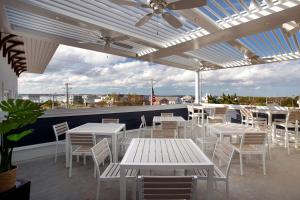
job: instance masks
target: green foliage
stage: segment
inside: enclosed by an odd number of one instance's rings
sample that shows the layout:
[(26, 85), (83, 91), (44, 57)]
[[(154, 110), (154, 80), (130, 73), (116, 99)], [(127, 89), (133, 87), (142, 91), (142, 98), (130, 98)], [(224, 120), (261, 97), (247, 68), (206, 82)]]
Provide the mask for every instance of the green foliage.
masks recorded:
[(35, 123), (38, 117), (42, 115), (44, 111), (38, 104), (34, 103), (29, 100), (25, 100), (17, 99), (19, 100), (8, 99), (10, 100), (0, 102), (0, 109), (6, 114), (4, 120), (0, 124), (0, 128), (1, 144), (0, 148), (1, 156), (0, 172), (6, 171), (11, 169), (11, 159), (13, 147), (15, 142), (17, 142), (32, 132), (32, 130), (24, 130), (20, 132), (16, 132), (20, 129), (23, 128), (27, 125)]

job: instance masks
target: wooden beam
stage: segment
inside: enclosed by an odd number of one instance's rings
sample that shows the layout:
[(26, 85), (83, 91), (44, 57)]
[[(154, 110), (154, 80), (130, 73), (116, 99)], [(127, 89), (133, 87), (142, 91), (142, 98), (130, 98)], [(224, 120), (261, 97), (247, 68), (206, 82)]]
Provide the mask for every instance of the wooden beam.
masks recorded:
[(254, 20), (238, 25), (222, 30), (188, 41), (169, 47), (160, 50), (146, 55), (141, 57), (147, 59), (154, 60), (159, 58), (166, 57), (172, 55), (177, 55), (184, 52), (191, 51), (210, 45), (218, 43), (230, 41), (243, 37), (261, 32), (267, 31), (278, 27), (284, 23), (294, 20), (300, 20), (300, 4), (291, 8), (288, 8), (282, 11), (277, 12)]
[(7, 48), (7, 44), (8, 42), (5, 43), (3, 47), (4, 47), (3, 50), (3, 57), (6, 57), (7, 53), (15, 47), (19, 46), (23, 46), (24, 44), (24, 42), (18, 41), (11, 41), (9, 42), (13, 44), (9, 45), (8, 46)]
[(16, 35), (10, 34), (7, 35), (2, 38), (2, 35), (4, 35), (4, 33), (0, 32), (0, 50), (1, 50), (3, 46), (4, 46), (6, 42), (15, 37), (16, 37)]

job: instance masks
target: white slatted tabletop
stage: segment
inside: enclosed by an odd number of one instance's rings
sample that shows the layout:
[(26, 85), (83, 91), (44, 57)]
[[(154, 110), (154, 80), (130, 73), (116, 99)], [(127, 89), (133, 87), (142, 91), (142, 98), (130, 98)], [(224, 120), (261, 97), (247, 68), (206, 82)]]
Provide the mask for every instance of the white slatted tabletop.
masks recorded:
[(142, 170), (140, 169), (155, 170), (163, 170), (186, 169), (207, 169), (209, 172), (208, 189), (208, 194), (210, 199), (213, 191), (212, 188), (212, 177), (214, 168), (212, 163), (209, 159), (195, 143), (190, 139), (161, 139), (141, 138), (137, 138), (133, 139), (120, 164), (121, 175), (120, 188), (120, 198), (124, 200), (126, 199), (126, 183), (124, 175), (126, 169), (135, 169)]
[(184, 138), (186, 138), (186, 121), (183, 117), (179, 116), (171, 116), (173, 117), (167, 116), (154, 116), (153, 119), (153, 126), (157, 126), (156, 125), (161, 123), (163, 121), (174, 121), (179, 123), (177, 124), (184, 123)]
[(94, 133), (95, 135), (104, 136), (102, 135), (108, 136), (112, 138), (112, 147), (113, 161), (116, 162), (118, 161), (117, 139), (117, 135), (122, 133), (125, 134), (126, 126), (126, 124), (120, 123), (119, 124), (113, 123), (87, 123), (80, 126), (74, 128), (67, 131), (66, 140), (66, 165), (68, 168), (69, 164), (69, 158), (70, 154), (69, 143), (69, 139), (68, 134), (71, 133), (83, 133), (81, 134), (88, 133)]
[(242, 135), (247, 132), (262, 132), (257, 128), (255, 128), (251, 126), (247, 126), (243, 124), (233, 123), (211, 123), (213, 124), (208, 124), (206, 125), (211, 132), (215, 133), (220, 135), (220, 140), (223, 140), (223, 137), (226, 136), (238, 135)]

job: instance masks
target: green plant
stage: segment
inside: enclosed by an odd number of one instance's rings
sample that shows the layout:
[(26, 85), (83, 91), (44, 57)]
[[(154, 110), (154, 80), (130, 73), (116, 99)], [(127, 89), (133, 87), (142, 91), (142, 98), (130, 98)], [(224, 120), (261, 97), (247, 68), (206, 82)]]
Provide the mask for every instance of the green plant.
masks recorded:
[(0, 128), (1, 144), (0, 148), (1, 156), (0, 173), (12, 169), (12, 156), (13, 148), (16, 142), (17, 142), (29, 134), (33, 131), (32, 129), (22, 130), (19, 129), (25, 128), (26, 125), (32, 124), (36, 122), (37, 118), (43, 114), (44, 110), (40, 108), (38, 104), (34, 103), (29, 100), (25, 100), (17, 99), (18, 100), (8, 99), (10, 100), (0, 102), (0, 109), (5, 113), (4, 120), (0, 124)]

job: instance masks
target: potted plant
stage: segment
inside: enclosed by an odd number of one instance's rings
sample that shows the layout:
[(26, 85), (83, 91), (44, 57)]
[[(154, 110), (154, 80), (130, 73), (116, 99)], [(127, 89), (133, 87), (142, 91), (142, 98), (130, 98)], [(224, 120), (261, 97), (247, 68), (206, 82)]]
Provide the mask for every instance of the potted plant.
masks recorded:
[(15, 143), (34, 131), (31, 129), (25, 129), (27, 125), (35, 123), (38, 117), (42, 115), (44, 111), (39, 105), (29, 100), (25, 100), (17, 99), (18, 100), (8, 99), (10, 100), (0, 102), (0, 108), (5, 114), (4, 118), (2, 122), (0, 122), (0, 151), (1, 155), (0, 172), (0, 192), (7, 191), (15, 186), (16, 178), (16, 166), (12, 166), (12, 154)]

